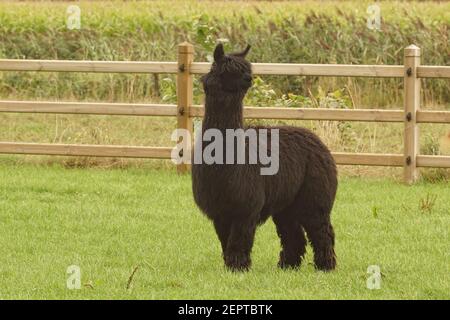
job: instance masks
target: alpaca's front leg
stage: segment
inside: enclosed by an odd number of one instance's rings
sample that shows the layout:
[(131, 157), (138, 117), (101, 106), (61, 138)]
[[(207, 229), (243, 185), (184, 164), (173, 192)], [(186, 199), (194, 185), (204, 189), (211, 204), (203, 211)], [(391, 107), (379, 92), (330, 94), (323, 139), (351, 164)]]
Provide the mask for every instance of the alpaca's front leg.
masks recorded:
[(236, 219), (232, 221), (230, 232), (224, 257), (226, 267), (233, 271), (247, 271), (251, 265), (251, 259), (250, 255), (253, 244), (256, 228), (256, 221), (253, 219), (246, 218), (248, 219)]
[(225, 254), (229, 236), (230, 235), (231, 227), (231, 220), (229, 219), (225, 219), (217, 218), (213, 221), (216, 233), (221, 243), (222, 253), (223, 257), (225, 257)]

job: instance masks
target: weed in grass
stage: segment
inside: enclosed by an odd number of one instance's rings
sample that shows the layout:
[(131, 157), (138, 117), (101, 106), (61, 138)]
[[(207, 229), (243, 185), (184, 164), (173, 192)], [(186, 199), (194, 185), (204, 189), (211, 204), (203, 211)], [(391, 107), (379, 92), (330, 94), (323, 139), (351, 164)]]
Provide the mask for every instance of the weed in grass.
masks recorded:
[(139, 266), (135, 266), (133, 270), (128, 279), (126, 287), (127, 290), (131, 289), (132, 282), (136, 273), (139, 268)]
[(421, 212), (426, 213), (431, 213), (435, 205), (437, 199), (437, 195), (432, 195), (434, 194), (427, 193), (426, 197), (425, 198), (421, 198), (419, 202), (419, 208)]
[(83, 284), (83, 286), (90, 289), (94, 289), (94, 286), (92, 280), (89, 280), (89, 281)]
[(378, 206), (372, 206), (372, 215), (374, 218), (378, 218), (380, 209)]

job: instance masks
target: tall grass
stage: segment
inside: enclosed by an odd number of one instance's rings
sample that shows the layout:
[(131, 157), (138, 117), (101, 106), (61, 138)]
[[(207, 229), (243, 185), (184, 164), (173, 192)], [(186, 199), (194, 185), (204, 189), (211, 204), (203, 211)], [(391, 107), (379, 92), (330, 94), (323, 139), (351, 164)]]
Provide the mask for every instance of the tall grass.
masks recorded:
[[(240, 48), (246, 43), (253, 44), (251, 60), (257, 62), (344, 63), (359, 64), (403, 64), (402, 48), (414, 42), (423, 49), (423, 63), (437, 65), (448, 65), (450, 61), (449, 33), (450, 19), (450, 3), (411, 3), (381, 2), (382, 18), (381, 31), (367, 29), (367, 7), (371, 2), (362, 1), (336, 2), (318, 1), (296, 2), (235, 2), (213, 1), (90, 2), (80, 1), (82, 30), (67, 30), (66, 25), (66, 9), (69, 3), (63, 2), (26, 3), (4, 2), (0, 3), (0, 58), (108, 60), (176, 60), (176, 44), (188, 40), (196, 46), (196, 61), (206, 61), (219, 37), (228, 39), (230, 49)], [(1, 96), (28, 95), (42, 97), (117, 100), (148, 99), (155, 95), (152, 77), (56, 75), (43, 75), (6, 73), (2, 75), (0, 91)], [(350, 81), (353, 92), (359, 103), (370, 106), (385, 106), (399, 103), (401, 96), (400, 84), (394, 80), (357, 80)], [(269, 77), (268, 81), (279, 94), (293, 92), (307, 96), (310, 89), (315, 94), (319, 84), (326, 89), (348, 85), (349, 80), (321, 81), (317, 78)], [(425, 98), (437, 104), (448, 103), (450, 96), (447, 83), (443, 81), (434, 81), (426, 84)]]

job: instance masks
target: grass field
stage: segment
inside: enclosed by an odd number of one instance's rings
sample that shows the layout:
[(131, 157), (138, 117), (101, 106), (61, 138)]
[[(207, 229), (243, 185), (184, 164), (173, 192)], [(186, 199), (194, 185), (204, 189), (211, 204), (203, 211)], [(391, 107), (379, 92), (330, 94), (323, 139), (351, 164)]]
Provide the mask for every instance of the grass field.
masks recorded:
[[(218, 241), (211, 225), (199, 212), (192, 199), (189, 176), (177, 176), (173, 170), (115, 169), (68, 169), (58, 166), (14, 165), (3, 160), (0, 164), (0, 299), (58, 299), (173, 299), (177, 298), (284, 299), (336, 299), (340, 298), (385, 299), (450, 299), (450, 198), (448, 183), (420, 184), (408, 187), (392, 181), (349, 178), (342, 177), (333, 216), (337, 237), (338, 270), (331, 273), (316, 272), (313, 267), (310, 248), (300, 271), (281, 271), (276, 268), (279, 246), (272, 221), (268, 222), (258, 231), (253, 252), (253, 268), (249, 273), (235, 274), (225, 271), (222, 265)], [(78, 265), (81, 269), (83, 287), (79, 290), (66, 289), (66, 268), (71, 265)], [(366, 289), (367, 270), (369, 265), (379, 265), (382, 273), (381, 290)], [(127, 285), (132, 271), (138, 266), (128, 290)]]

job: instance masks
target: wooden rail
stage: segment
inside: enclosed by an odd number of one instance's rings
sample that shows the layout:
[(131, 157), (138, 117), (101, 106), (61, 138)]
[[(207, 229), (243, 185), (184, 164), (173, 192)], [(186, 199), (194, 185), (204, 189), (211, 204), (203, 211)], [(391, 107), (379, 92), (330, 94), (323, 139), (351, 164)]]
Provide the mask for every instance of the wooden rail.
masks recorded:
[[(0, 112), (19, 113), (39, 113), (64, 114), (120, 115), (133, 116), (177, 116), (177, 105), (169, 104), (112, 103), (34, 101), (16, 101), (0, 100)], [(243, 109), (245, 118), (256, 119), (310, 120), (349, 121), (376, 122), (390, 122), (399, 123), (404, 121), (404, 111), (400, 110), (368, 109), (336, 109), (314, 108), (256, 107), (247, 106)], [(450, 111), (431, 111), (417, 110), (417, 123), (450, 123)], [(200, 105), (192, 105), (189, 109), (189, 113), (190, 117), (203, 117), (204, 113), (204, 107)]]
[[(58, 144), (31, 143), (13, 142), (0, 142), (0, 154), (18, 154), (41, 155), (78, 156), (108, 157), (143, 158), (166, 159), (170, 159), (172, 148), (168, 147), (121, 146), (101, 145)], [(399, 154), (348, 153), (340, 152), (332, 152), (333, 157), (338, 165), (353, 165), (376, 166), (394, 166), (401, 167), (403, 164), (403, 155)], [(437, 167), (450, 168), (450, 157), (444, 156), (438, 156), (418, 155), (417, 162), (419, 167)]]
[(416, 121), (419, 123), (450, 123), (450, 112), (448, 111), (428, 111), (418, 110), (416, 114)]
[[(85, 61), (49, 60), (32, 60), (0, 59), (0, 71), (30, 71), (53, 72), (81, 72), (104, 73), (174, 73), (178, 73), (177, 62), (145, 62), (123, 61)], [(292, 64), (270, 63), (253, 63), (253, 72), (257, 75), (287, 75), (310, 76), (358, 77), (395, 77), (399, 78), (403, 77), (403, 66), (399, 65), (349, 65), (327, 64)], [(423, 78), (450, 78), (450, 67), (442, 66), (422, 66), (418, 68), (418, 77)], [(211, 63), (193, 62), (191, 68), (191, 74), (204, 74), (208, 72), (211, 66)]]
[(417, 69), (417, 76), (420, 78), (450, 78), (450, 66), (419, 66)]
[[(255, 75), (286, 75), (309, 76), (359, 77), (403, 77), (403, 66), (387, 65), (349, 65), (327, 64), (294, 64), (260, 63), (252, 63), (252, 70)], [(203, 74), (209, 72), (211, 65), (210, 63), (193, 63), (190, 71), (194, 74)]]
[(54, 60), (24, 60), (0, 59), (0, 71), (29, 71), (52, 72), (82, 72), (105, 73), (178, 73), (177, 62), (139, 62), (117, 61), (76, 61)]
[(417, 166), (420, 167), (433, 167), (438, 168), (436, 167), (445, 168), (450, 168), (450, 157), (448, 156), (442, 156), (422, 155), (418, 155), (417, 158)]
[(403, 156), (400, 154), (384, 154), (362, 153), (350, 153), (336, 152), (332, 152), (334, 158), (337, 164), (344, 165), (355, 165), (378, 166), (403, 166)]
[[(404, 113), (400, 110), (361, 109), (349, 109), (299, 108), (277, 108), (255, 107), (244, 107), (244, 118), (261, 119), (273, 119), (296, 120), (321, 120), (344, 121), (356, 121), (379, 122), (403, 122)], [(190, 113), (191, 117), (203, 117), (204, 113), (204, 108), (201, 106), (192, 106), (190, 109)]]
[[(404, 154), (383, 154), (332, 152), (337, 164), (344, 165), (391, 166), (404, 167), (406, 183), (413, 183), (418, 177), (417, 167), (437, 167), (450, 168), (450, 156), (435, 156), (418, 154), (419, 123), (450, 123), (450, 111), (432, 111), (420, 109), (420, 78), (450, 78), (450, 66), (420, 66), (420, 49), (411, 45), (404, 50), (404, 65), (357, 65), (254, 63), (252, 67), (255, 75), (327, 76), (338, 77), (387, 77), (404, 79), (405, 103), (402, 110), (294, 108), (264, 107), (244, 107), (245, 118), (264, 119), (350, 121), (385, 122), (404, 123)], [(178, 62), (94, 61), (26, 60), (0, 59), (0, 71), (78, 72), (111, 73), (168, 73), (177, 74), (177, 91), (178, 101), (177, 105), (165, 104), (82, 102), (28, 101), (8, 101), (0, 100), (0, 112), (112, 115), (137, 116), (170, 116), (177, 117), (177, 128), (187, 129), (192, 133), (192, 118), (204, 116), (204, 107), (192, 104), (193, 75), (204, 74), (210, 71), (211, 63), (193, 62), (194, 51), (192, 45), (183, 42), (178, 48)], [(88, 145), (60, 144), (47, 144), (16, 142), (0, 142), (0, 153), (77, 156), (150, 158), (167, 159), (171, 157), (172, 148), (166, 147)], [(177, 167), (179, 172), (186, 172), (190, 167), (182, 164)], [(187, 145), (185, 151), (189, 152)]]
[(99, 103), (77, 102), (57, 102), (35, 101), (10, 101), (0, 100), (0, 112), (29, 113), (46, 113), (69, 114), (83, 114), (106, 115), (150, 116), (177, 116), (177, 106), (168, 104), (147, 104), (125, 103)]
[(51, 155), (70, 156), (82, 156), (105, 157), (117, 157), (140, 158), (149, 158), (166, 159), (170, 158), (172, 148), (166, 147), (154, 147), (132, 146), (90, 145), (68, 144), (49, 144), (33, 143), (11, 142), (0, 142), (0, 153), (15, 154)]

